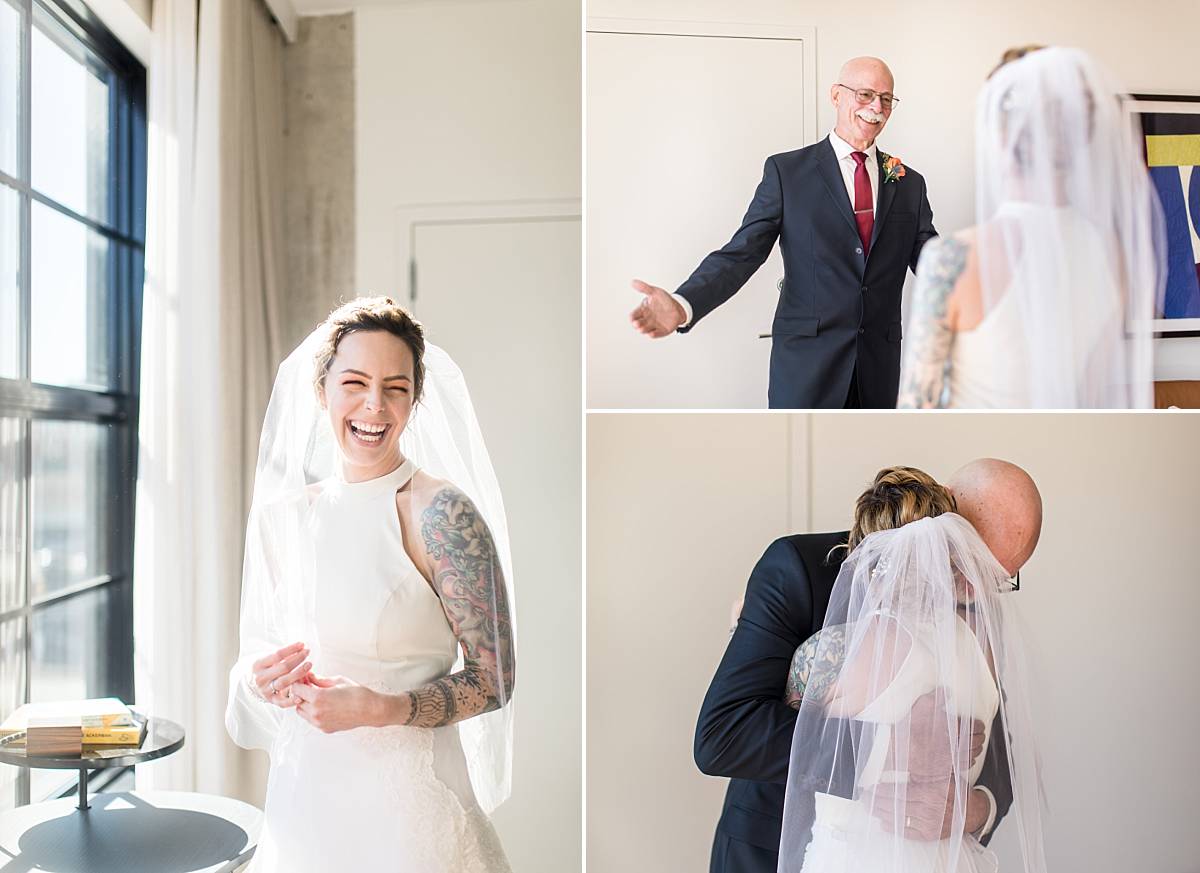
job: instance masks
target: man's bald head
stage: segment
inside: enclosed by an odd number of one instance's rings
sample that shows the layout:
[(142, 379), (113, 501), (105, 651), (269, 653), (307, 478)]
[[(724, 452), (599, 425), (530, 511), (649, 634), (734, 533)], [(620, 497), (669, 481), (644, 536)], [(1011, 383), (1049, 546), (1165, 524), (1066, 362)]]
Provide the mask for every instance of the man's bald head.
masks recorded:
[(970, 462), (954, 473), (946, 483), (956, 501), (958, 513), (971, 523), (997, 559), (1011, 575), (1015, 574), (1033, 553), (1040, 535), (1042, 520), (1042, 504), (1040, 494), (1032, 478), (1021, 467), (1006, 461), (987, 458)]
[(887, 81), (887, 86), (876, 90), (892, 91), (894, 87), (894, 78), (890, 69), (882, 59), (869, 56), (863, 56), (850, 59), (845, 62), (839, 72), (837, 81), (849, 84), (861, 78), (872, 78), (883, 77)]

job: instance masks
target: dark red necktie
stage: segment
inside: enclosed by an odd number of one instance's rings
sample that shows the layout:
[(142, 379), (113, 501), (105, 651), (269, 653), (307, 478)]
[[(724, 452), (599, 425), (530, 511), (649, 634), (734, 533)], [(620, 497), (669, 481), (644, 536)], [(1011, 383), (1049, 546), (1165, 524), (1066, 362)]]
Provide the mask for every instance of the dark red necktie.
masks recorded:
[(869, 247), (873, 229), (874, 217), (874, 211), (870, 179), (865, 167), (866, 153), (856, 151), (851, 154), (856, 163), (854, 179), (854, 213), (863, 247), (864, 255), (869, 254)]

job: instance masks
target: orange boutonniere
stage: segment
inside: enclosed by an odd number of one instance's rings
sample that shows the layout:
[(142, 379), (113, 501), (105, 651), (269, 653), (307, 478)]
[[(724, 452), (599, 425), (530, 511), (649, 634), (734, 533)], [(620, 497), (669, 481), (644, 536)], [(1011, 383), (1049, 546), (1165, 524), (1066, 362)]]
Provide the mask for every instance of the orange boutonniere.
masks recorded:
[(883, 160), (883, 167), (885, 175), (883, 182), (893, 182), (904, 177), (906, 171), (904, 166), (899, 158), (880, 152), (880, 155)]

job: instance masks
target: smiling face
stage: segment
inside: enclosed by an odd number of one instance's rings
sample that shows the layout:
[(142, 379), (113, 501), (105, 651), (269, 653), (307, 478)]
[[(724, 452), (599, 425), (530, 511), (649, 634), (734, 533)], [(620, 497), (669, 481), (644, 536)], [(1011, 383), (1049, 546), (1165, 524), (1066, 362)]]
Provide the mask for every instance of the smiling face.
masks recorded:
[[(857, 149), (864, 150), (870, 146), (882, 131), (891, 115), (891, 109), (884, 107), (879, 94), (893, 94), (894, 82), (890, 69), (878, 58), (857, 58), (845, 63), (831, 89), (830, 97), (837, 114), (836, 134)], [(854, 90), (867, 89), (877, 92), (875, 98), (868, 104), (858, 103)]]
[(339, 343), (318, 393), (320, 404), (326, 411), (340, 451), (344, 479), (349, 482), (364, 481), (390, 473), (402, 460), (398, 446), (399, 439), (413, 411), (415, 377), (413, 352), (407, 342), (384, 330), (358, 330), (346, 334)]

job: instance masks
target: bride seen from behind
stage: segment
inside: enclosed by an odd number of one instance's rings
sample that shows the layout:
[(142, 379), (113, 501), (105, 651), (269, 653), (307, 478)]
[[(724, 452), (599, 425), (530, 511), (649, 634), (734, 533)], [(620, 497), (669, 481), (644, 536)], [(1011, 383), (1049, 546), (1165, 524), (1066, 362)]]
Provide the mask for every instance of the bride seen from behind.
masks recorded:
[(906, 341), (898, 406), (902, 408), (1137, 408), (1153, 406), (1152, 317), (1166, 275), (1161, 212), (1143, 162), (1133, 119), (1120, 108), (1120, 89), (1097, 62), (1080, 49), (1030, 46), (1007, 51), (979, 94), (976, 121), (976, 225), (953, 235), (930, 240), (921, 255)]
[(271, 758), (262, 835), (250, 870), (254, 873), (322, 873), (335, 869), (385, 869), (410, 873), (507, 873), (509, 867), (487, 813), (508, 795), (511, 754), (511, 699), (515, 673), (510, 562), (502, 501), (461, 373), (441, 349), (426, 344), (422, 327), (390, 299), (355, 299), (337, 310), (280, 366), (264, 425), (247, 536), (239, 658), (231, 673), (226, 725), (239, 746), (268, 750)]
[[(780, 873), (828, 873), (867, 869), (892, 873), (982, 873), (996, 870), (996, 858), (974, 835), (989, 829), (996, 816), (997, 779), (1011, 787), (1012, 805), (1008, 810), (1019, 822), (1024, 870), (1044, 872), (1038, 776), (1020, 642), (1000, 599), (1011, 587), (1003, 560), (1018, 568), (1036, 543), (1036, 531), (996, 539), (1018, 547), (1012, 554), (994, 555), (976, 529), (957, 512), (956, 495), (916, 469), (888, 468), (858, 500), (847, 555), (834, 586), (822, 631), (796, 650), (786, 699), (798, 712), (789, 766), (779, 862)], [(960, 491), (971, 500), (969, 482)]]

